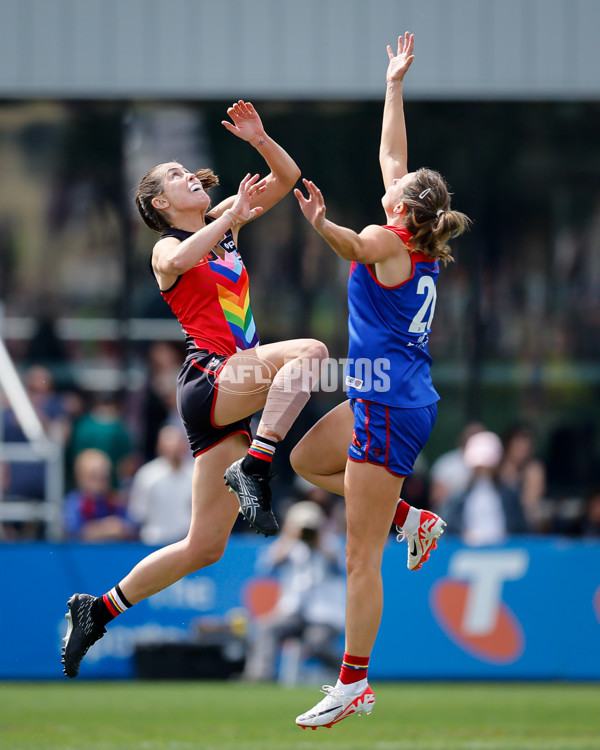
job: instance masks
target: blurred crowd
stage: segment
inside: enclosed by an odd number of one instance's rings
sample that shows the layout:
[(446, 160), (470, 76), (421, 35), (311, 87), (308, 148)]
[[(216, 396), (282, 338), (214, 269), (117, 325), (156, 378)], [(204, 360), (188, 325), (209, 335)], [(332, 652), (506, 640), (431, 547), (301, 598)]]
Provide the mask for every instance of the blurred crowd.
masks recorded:
[[(182, 355), (179, 345), (157, 341), (147, 349), (145, 383), (132, 393), (82, 393), (72, 389), (58, 390), (50, 368), (33, 364), (22, 373), (26, 392), (49, 437), (62, 445), (64, 460), (64, 495), (62, 507), (62, 538), (74, 541), (135, 541), (160, 546), (185, 537), (190, 519), (193, 459), (175, 406), (175, 386)], [(457, 535), (468, 545), (498, 544), (513, 534), (561, 534), (573, 536), (600, 536), (600, 487), (592, 487), (581, 497), (557, 496), (549, 485), (548, 468), (539, 455), (534, 427), (521, 422), (499, 435), (485, 424), (472, 422), (458, 432), (455, 446), (428, 465), (421, 455), (413, 475), (405, 481), (403, 496), (413, 506), (434, 510), (448, 522), (447, 534)], [(312, 502), (320, 512), (321, 524), (328, 534), (344, 535), (344, 500), (305, 483), (286, 469), (282, 481), (275, 482), (274, 508), (282, 524), (297, 503)], [(44, 498), (46, 468), (43, 462), (0, 461), (3, 501), (38, 502)], [(46, 538), (43, 522), (5, 520), (0, 527), (0, 539), (5, 541)], [(0, 442), (22, 443), (27, 440), (9, 403), (2, 402)], [(248, 529), (240, 519), (233, 531), (244, 534)]]

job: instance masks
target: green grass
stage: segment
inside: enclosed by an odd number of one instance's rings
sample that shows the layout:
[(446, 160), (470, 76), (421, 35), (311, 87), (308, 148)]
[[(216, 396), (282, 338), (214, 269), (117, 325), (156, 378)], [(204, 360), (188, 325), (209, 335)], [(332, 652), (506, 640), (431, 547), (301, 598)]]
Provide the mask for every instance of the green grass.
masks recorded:
[(398, 683), (374, 684), (378, 704), (370, 717), (352, 717), (329, 730), (301, 730), (294, 725), (294, 718), (322, 697), (316, 689), (306, 687), (287, 689), (274, 685), (198, 682), (55, 682), (47, 683), (0, 683), (0, 747), (4, 750), (276, 750), (304, 750), (323, 747), (350, 750), (598, 750), (600, 746), (600, 687), (595, 685), (529, 684)]

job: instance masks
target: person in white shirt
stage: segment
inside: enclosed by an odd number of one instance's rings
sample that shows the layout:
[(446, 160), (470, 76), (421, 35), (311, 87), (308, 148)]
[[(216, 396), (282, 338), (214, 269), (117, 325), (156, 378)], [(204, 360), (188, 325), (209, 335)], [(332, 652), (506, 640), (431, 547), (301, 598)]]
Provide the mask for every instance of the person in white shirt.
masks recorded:
[(183, 539), (188, 532), (191, 516), (191, 486), (194, 463), (189, 451), (185, 434), (175, 426), (167, 425), (160, 430), (157, 442), (157, 458), (143, 465), (135, 474), (131, 489), (128, 508), (129, 516), (140, 528), (140, 540), (147, 545), (161, 546)]
[(451, 497), (463, 491), (467, 488), (472, 477), (472, 469), (464, 462), (464, 449), (467, 441), (472, 435), (485, 430), (484, 425), (478, 422), (473, 422), (466, 425), (459, 436), (457, 447), (439, 456), (432, 465), (429, 473), (430, 479), (430, 490), (429, 495), (430, 507), (437, 511)]
[(326, 518), (319, 505), (311, 501), (300, 501), (291, 505), (286, 515), (281, 535), (267, 549), (258, 563), (261, 573), (275, 573), (279, 575), (280, 595), (274, 611), (257, 623), (255, 635), (250, 644), (244, 676), (249, 681), (269, 681), (275, 678), (278, 650), (285, 639), (294, 638), (301, 640), (307, 655), (315, 657), (334, 670), (338, 668), (341, 655), (340, 637), (344, 629), (345, 613), (345, 563), (343, 543), (340, 537), (325, 531)]
[(442, 511), (447, 522), (447, 533), (459, 535), (464, 543), (473, 546), (495, 545), (504, 542), (510, 535), (526, 533), (530, 530), (518, 492), (503, 482), (498, 475), (498, 469), (503, 453), (502, 441), (494, 432), (483, 431), (471, 436), (465, 445), (463, 457), (466, 465), (473, 473), (467, 488), (451, 497), (443, 507)]

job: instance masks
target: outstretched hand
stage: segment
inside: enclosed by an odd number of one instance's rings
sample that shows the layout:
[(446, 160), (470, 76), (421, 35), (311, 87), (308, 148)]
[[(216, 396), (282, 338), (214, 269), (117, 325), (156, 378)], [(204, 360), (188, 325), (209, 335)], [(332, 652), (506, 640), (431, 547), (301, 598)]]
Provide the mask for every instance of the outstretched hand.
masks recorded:
[(398, 36), (398, 45), (396, 54), (394, 54), (391, 46), (387, 44), (387, 50), (389, 59), (389, 63), (386, 76), (387, 82), (396, 81), (401, 82), (414, 59), (413, 51), (414, 47), (414, 34), (407, 31), (404, 36)]
[(308, 192), (308, 198), (305, 198), (301, 190), (295, 188), (294, 194), (298, 201), (302, 212), (305, 217), (313, 226), (317, 231), (321, 231), (325, 221), (325, 215), (326, 209), (323, 197), (321, 192), (313, 182), (303, 178), (302, 182)]
[(232, 122), (226, 120), (222, 121), (222, 125), (230, 132), (245, 141), (251, 141), (256, 138), (265, 135), (264, 127), (261, 120), (252, 103), (240, 100), (227, 109), (227, 113)]
[(266, 189), (266, 179), (259, 180), (259, 174), (251, 175), (249, 172), (242, 180), (233, 204), (225, 213), (230, 217), (234, 225), (247, 222), (253, 219), (260, 214), (264, 209), (260, 206), (250, 207), (251, 199)]

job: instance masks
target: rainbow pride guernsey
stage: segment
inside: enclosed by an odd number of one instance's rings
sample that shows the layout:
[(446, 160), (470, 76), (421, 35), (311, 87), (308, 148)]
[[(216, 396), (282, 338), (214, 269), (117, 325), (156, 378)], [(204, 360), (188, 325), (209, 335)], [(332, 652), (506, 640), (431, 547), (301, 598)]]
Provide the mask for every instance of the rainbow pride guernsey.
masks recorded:
[[(229, 355), (257, 346), (259, 342), (250, 304), (249, 287), (249, 277), (235, 244), (231, 230), (228, 230), (219, 244), (226, 254), (222, 259), (212, 250), (193, 267), (179, 276), (171, 288), (161, 293), (180, 323), (188, 339), (188, 347), (195, 348), (223, 355)], [(182, 241), (195, 233), (168, 227), (160, 238), (173, 237)], [(207, 216), (207, 222), (214, 220)]]
[[(436, 283), (439, 272), (438, 261), (418, 252), (411, 252), (412, 273), (409, 279), (393, 287), (387, 287), (377, 280), (374, 270), (366, 264), (352, 263), (348, 285), (349, 326), (349, 350), (345, 381), (348, 397), (371, 401), (388, 406), (408, 408), (427, 406), (440, 399), (433, 386), (430, 374), (431, 358), (428, 351), (428, 342), (436, 301)], [(409, 246), (412, 234), (405, 229), (386, 225), (385, 228), (394, 232)]]

